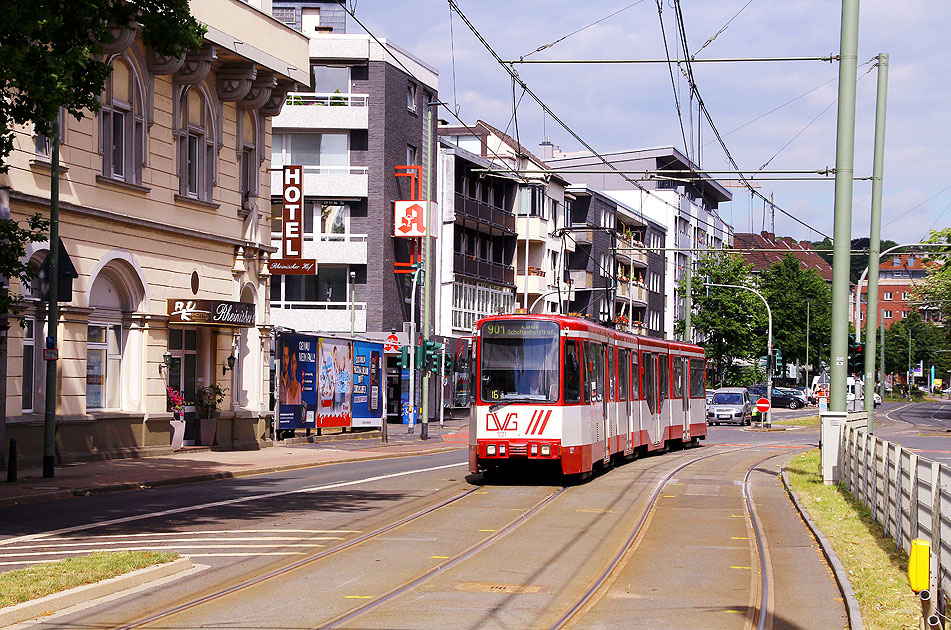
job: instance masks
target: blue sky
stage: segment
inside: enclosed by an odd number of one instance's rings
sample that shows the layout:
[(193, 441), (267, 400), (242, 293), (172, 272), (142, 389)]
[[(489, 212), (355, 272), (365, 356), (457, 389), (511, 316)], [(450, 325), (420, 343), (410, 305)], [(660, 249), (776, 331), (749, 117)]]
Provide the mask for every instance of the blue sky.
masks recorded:
[[(934, 228), (951, 226), (951, 113), (946, 30), (951, 24), (951, 4), (942, 0), (899, 2), (864, 0), (860, 6), (855, 166), (856, 176), (871, 176), (877, 71), (864, 63), (881, 52), (890, 53), (882, 237), (902, 242), (916, 242)], [(782, 63), (694, 64), (694, 74), (701, 95), (729, 149), (742, 169), (756, 169), (772, 157), (769, 169), (818, 169), (834, 166), (838, 65), (825, 62), (786, 62)], [(518, 65), (519, 75), (560, 118), (599, 151), (674, 145), (684, 149), (667, 65)], [(461, 9), (503, 59), (517, 58), (623, 8), (621, 12), (564, 40), (530, 58), (567, 59), (664, 58), (657, 0), (593, 0), (566, 2), (551, 0), (456, 0)], [(375, 35), (388, 38), (440, 70), (440, 99), (458, 106), (460, 117), (468, 123), (481, 118), (504, 130), (512, 118), (512, 81), (456, 14), (451, 19), (447, 0), (356, 0), (356, 14)], [(841, 3), (828, 0), (753, 0), (697, 57), (769, 57), (838, 55)], [(833, 181), (816, 182), (763, 181), (759, 192), (775, 195), (777, 204), (826, 235), (833, 232)], [(746, 4), (747, 0), (683, 0), (682, 7), (689, 50), (694, 53)], [(565, 151), (583, 148), (526, 96), (517, 110), (521, 143), (534, 148), (546, 135)], [(741, 189), (734, 189), (734, 201), (721, 208), (721, 215), (739, 231), (763, 228), (763, 204)], [(853, 237), (868, 235), (871, 183), (863, 180), (854, 185)], [(706, 122), (701, 126), (701, 166), (712, 171), (730, 168)], [(813, 240), (821, 237), (776, 212), (776, 233)], [(662, 13), (672, 56), (678, 56), (673, 2), (664, 0)], [(675, 72), (688, 135), (687, 81)], [(798, 100), (756, 121), (752, 120), (792, 99)], [(364, 32), (357, 24), (349, 24), (348, 32)]]

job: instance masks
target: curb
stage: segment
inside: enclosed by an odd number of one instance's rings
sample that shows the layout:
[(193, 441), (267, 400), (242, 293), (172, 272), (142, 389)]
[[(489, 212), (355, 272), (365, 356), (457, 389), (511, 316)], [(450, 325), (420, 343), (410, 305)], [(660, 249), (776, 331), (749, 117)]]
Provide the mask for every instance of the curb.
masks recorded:
[(279, 465), (235, 471), (225, 471), (150, 481), (128, 482), (53, 492), (0, 499), (0, 507), (44, 502), (77, 496), (87, 496), (106, 493), (203, 482), (236, 478), (353, 462), (371, 461), (381, 459), (436, 454), (460, 448), (447, 446), (418, 451), (394, 453), (385, 453), (332, 461)]
[(45, 616), (81, 603), (116, 593), (123, 590), (136, 587), (148, 582), (182, 572), (192, 568), (193, 564), (190, 558), (184, 557), (171, 562), (144, 568), (98, 582), (80, 586), (34, 600), (0, 609), (0, 628), (32, 619), (41, 615)]
[(846, 571), (831, 546), (828, 540), (816, 525), (800, 502), (798, 496), (789, 484), (786, 472), (786, 463), (784, 461), (781, 472), (781, 476), (784, 486), (799, 514), (819, 543), (821, 549), (832, 571), (845, 603), (849, 622), (849, 629), (854, 630), (863, 630), (864, 627), (859, 606)]

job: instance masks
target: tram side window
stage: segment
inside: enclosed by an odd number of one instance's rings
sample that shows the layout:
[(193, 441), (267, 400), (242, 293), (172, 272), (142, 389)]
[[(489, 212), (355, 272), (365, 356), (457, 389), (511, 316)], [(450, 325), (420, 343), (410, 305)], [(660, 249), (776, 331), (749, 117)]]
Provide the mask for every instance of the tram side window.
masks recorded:
[(665, 354), (661, 355), (658, 355), (659, 361), (659, 366), (658, 370), (659, 374), (659, 399), (661, 402), (665, 400), (669, 397), (669, 379), (668, 356)]
[(585, 342), (587, 362), (587, 385), (590, 389), (591, 402), (602, 402), (604, 393), (604, 366), (605, 358), (604, 347), (602, 344)]
[(625, 349), (618, 349), (618, 399), (625, 402), (628, 398), (628, 375), (630, 363), (629, 356), (629, 351)]
[(583, 358), (582, 363), (583, 369), (582, 392), (583, 402), (588, 403), (590, 399), (591, 384), (593, 381), (593, 366), (591, 363), (591, 344), (587, 341), (583, 341)]
[(607, 392), (607, 400), (616, 400), (615, 385), (615, 348), (612, 346), (606, 346), (607, 366), (608, 385)]
[(581, 374), (582, 364), (579, 357), (577, 342), (573, 340), (569, 340), (565, 342), (564, 360), (564, 381), (565, 403), (578, 403), (581, 399), (582, 381)]
[(704, 361), (701, 359), (690, 359), (689, 366), (690, 398), (704, 398), (705, 394), (705, 382)]
[(673, 397), (678, 399), (683, 397), (683, 359), (680, 357), (672, 357), (674, 375), (673, 390)]
[(640, 390), (639, 386), (640, 382), (640, 377), (638, 355), (638, 351), (634, 349), (631, 353), (632, 362), (631, 373), (632, 392), (631, 399), (634, 400), (639, 400), (640, 396)]

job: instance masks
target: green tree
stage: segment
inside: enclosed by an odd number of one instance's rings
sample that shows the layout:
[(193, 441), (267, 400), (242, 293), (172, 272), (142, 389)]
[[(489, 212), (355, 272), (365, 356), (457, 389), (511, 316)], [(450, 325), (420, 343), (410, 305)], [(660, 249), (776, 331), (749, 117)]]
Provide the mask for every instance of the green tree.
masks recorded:
[[(860, 237), (851, 240), (850, 271), (850, 279), (852, 283), (857, 283), (863, 271), (868, 265), (869, 258), (870, 238), (866, 237)], [(819, 254), (828, 264), (832, 265), (833, 257), (833, 245), (831, 240), (827, 237), (820, 241), (811, 242)], [(899, 243), (883, 238), (880, 242), (880, 252), (895, 246)]]
[[(773, 347), (781, 350), (786, 363), (806, 363), (807, 311), (808, 313), (809, 343), (808, 358), (812, 367), (811, 374), (817, 374), (821, 361), (821, 353), (831, 334), (831, 290), (817, 269), (805, 269), (794, 255), (788, 254), (779, 262), (764, 270), (760, 277), (760, 288), (771, 308), (773, 317)], [(761, 347), (761, 353), (766, 354), (765, 340)]]
[(111, 69), (102, 55), (101, 43), (113, 40), (110, 26), (140, 24), (144, 42), (161, 55), (179, 56), (200, 46), (204, 29), (190, 14), (187, 0), (10, 0), (6, 0), (0, 22), (0, 48), (3, 54), (0, 76), (4, 97), (0, 103), (0, 172), (6, 172), (8, 157), (13, 149), (14, 125), (34, 124), (39, 133), (52, 136), (51, 123), (61, 108), (80, 120), (86, 111), (98, 111), (99, 98)]
[(948, 264), (948, 254), (951, 254), (951, 228), (931, 231), (929, 238), (924, 241), (930, 243), (947, 243), (947, 247), (929, 249), (928, 261), (933, 264), (929, 269), (925, 281), (916, 292), (916, 297), (924, 302), (939, 308), (946, 321), (951, 321), (951, 264)]
[[(33, 271), (23, 261), (28, 243), (45, 240), (49, 223), (38, 215), (34, 215), (26, 221), (26, 227), (11, 218), (0, 219), (0, 275), (0, 279), (9, 279), (16, 278), (23, 284), (29, 283), (33, 278)], [(7, 316), (11, 314), (15, 315), (19, 313), (22, 305), (22, 296), (17, 292), (11, 292), (7, 282), (1, 282), (0, 287), (0, 319), (5, 325)], [(0, 345), (0, 356), (4, 353), (4, 348)], [(5, 340), (5, 335), (0, 337), (0, 344)]]
[(885, 335), (885, 369), (888, 374), (903, 374), (917, 366), (921, 361), (926, 371), (934, 364), (937, 377), (945, 376), (951, 360), (947, 352), (942, 352), (948, 349), (948, 336), (946, 331), (929, 322), (924, 321), (919, 313), (913, 312), (906, 318), (896, 322), (887, 329)]
[[(767, 317), (762, 303), (753, 292), (740, 289), (703, 286), (704, 282), (754, 287), (752, 268), (741, 256), (730, 252), (719, 252), (706, 255), (699, 262), (692, 288), (693, 311), (692, 325), (705, 349), (707, 358), (715, 367), (717, 381), (721, 384), (728, 379), (735, 360), (753, 360), (760, 345), (765, 345)], [(683, 334), (684, 320), (679, 320), (676, 325), (677, 332)], [(682, 297), (686, 296), (685, 285), (681, 284), (677, 293)]]

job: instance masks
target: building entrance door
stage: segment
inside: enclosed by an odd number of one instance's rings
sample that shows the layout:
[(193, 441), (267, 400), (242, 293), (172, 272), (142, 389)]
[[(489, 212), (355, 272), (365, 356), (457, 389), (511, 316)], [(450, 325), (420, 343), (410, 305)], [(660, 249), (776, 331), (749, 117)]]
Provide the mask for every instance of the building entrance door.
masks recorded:
[(197, 330), (191, 329), (180, 329), (170, 328), (168, 350), (172, 357), (167, 371), (168, 377), (168, 386), (182, 393), (185, 401), (184, 412), (185, 426), (184, 445), (196, 445), (198, 440), (198, 430), (195, 405), (197, 382)]

